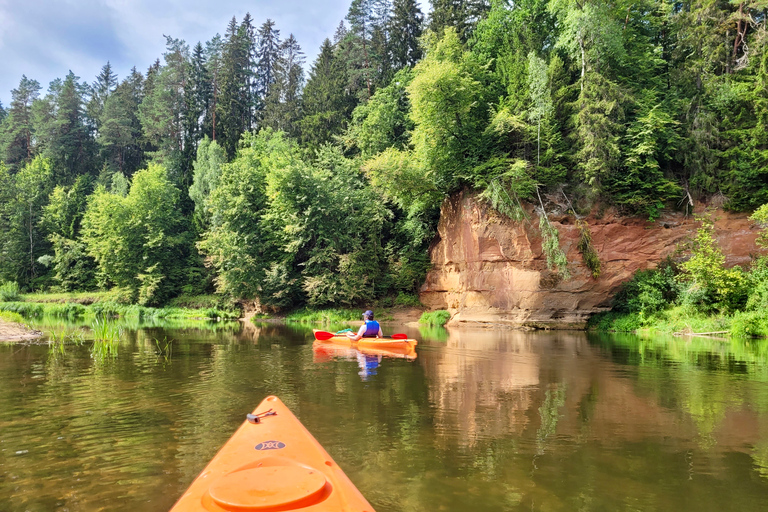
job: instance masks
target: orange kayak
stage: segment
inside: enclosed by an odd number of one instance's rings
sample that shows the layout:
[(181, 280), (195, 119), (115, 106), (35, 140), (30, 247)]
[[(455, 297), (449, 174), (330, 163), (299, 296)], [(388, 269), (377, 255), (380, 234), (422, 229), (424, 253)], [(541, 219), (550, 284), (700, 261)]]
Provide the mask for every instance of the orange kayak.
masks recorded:
[(322, 362), (335, 357), (336, 358), (355, 360), (358, 352), (369, 355), (379, 355), (390, 358), (399, 358), (412, 360), (417, 358), (417, 354), (414, 347), (410, 345), (399, 347), (380, 348), (360, 347), (355, 348), (348, 344), (339, 344), (328, 341), (318, 341), (316, 340), (313, 345), (313, 352), (317, 362)]
[(269, 396), (259, 405), (193, 482), (173, 507), (170, 512), (208, 512), (246, 512), (253, 511), (270, 512), (300, 510), (304, 512), (338, 511), (373, 512), (372, 507), (328, 454), (301, 423), (277, 397)]
[(418, 342), (414, 339), (386, 338), (364, 338), (354, 341), (344, 334), (332, 335), (324, 331), (313, 329), (316, 342), (331, 343), (340, 345), (353, 346), (359, 349), (403, 349), (414, 350)]

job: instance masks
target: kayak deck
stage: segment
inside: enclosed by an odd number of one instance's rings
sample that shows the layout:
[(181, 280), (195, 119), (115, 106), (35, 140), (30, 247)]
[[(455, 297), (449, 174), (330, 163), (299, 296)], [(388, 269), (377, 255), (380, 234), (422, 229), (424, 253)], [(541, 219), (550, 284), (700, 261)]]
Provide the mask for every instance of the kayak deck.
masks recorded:
[(418, 342), (416, 339), (383, 338), (364, 338), (354, 341), (344, 334), (338, 334), (331, 337), (323, 336), (322, 338), (318, 336), (318, 333), (325, 333), (325, 331), (321, 331), (317, 329), (313, 329), (316, 341), (322, 343), (333, 343), (338, 345), (353, 346), (360, 349), (364, 348), (377, 349), (407, 349), (414, 350)]
[(211, 512), (232, 511), (255, 511), (270, 512), (298, 510), (305, 512), (337, 511), (374, 512), (372, 507), (328, 454), (301, 423), (277, 397), (269, 396), (259, 405), (193, 482), (173, 507), (170, 512), (207, 511)]

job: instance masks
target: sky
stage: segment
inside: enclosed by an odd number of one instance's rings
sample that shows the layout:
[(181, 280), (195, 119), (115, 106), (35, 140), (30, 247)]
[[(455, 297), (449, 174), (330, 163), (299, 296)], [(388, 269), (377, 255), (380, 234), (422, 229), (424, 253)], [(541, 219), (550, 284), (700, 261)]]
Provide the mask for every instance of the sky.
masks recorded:
[[(17, 87), (22, 76), (39, 81), (43, 95), (53, 79), (65, 77), (70, 70), (83, 81), (91, 84), (108, 60), (121, 81), (134, 65), (143, 73), (165, 50), (165, 35), (184, 40), (192, 47), (199, 41), (204, 43), (218, 33), (223, 35), (230, 20), (234, 15), (239, 23), (248, 11), (257, 27), (268, 18), (274, 20), (282, 38), (293, 33), (306, 55), (306, 70), (316, 57), (323, 39), (332, 37), (341, 20), (345, 17), (351, 0), (119, 0), (0, 0), (0, 101), (6, 109), (10, 104), (11, 90)], [(421, 7), (425, 15), (428, 9), (428, 0), (420, 0)]]

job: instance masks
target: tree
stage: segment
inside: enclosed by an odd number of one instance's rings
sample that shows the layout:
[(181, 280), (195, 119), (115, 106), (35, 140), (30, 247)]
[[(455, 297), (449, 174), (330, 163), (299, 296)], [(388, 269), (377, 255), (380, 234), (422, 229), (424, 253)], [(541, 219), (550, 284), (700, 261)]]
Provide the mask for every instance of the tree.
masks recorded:
[(389, 85), (376, 91), (373, 97), (366, 103), (358, 105), (354, 110), (348, 134), (349, 144), (354, 144), (360, 151), (363, 158), (369, 158), (389, 148), (403, 150), (409, 147), (414, 124), (410, 116), (410, 102), (408, 98), (407, 89), (413, 79), (414, 73), (409, 69), (403, 69), (397, 73)]
[(52, 266), (53, 278), (61, 290), (69, 292), (92, 289), (96, 283), (95, 279), (96, 263), (87, 253), (86, 244), (79, 240), (81, 223), (86, 208), (88, 195), (92, 192), (93, 186), (92, 180), (88, 175), (79, 176), (72, 187), (57, 186), (50, 195), (40, 222), (41, 226), (48, 234), (48, 240), (52, 245), (53, 254), (38, 258), (38, 261), (48, 260)]
[[(8, 216), (6, 217), (8, 238), (3, 241), (3, 252), (8, 259), (3, 266), (7, 269), (5, 273), (25, 289), (35, 285), (35, 281), (39, 276), (38, 258), (46, 253), (47, 245), (45, 235), (40, 228), (40, 220), (43, 214), (43, 208), (52, 187), (53, 172), (51, 162), (38, 155), (30, 162), (20, 169), (11, 183), (12, 196), (6, 210)], [(6, 178), (6, 187), (10, 184)]]
[(456, 32), (463, 43), (469, 41), (477, 24), (486, 14), (490, 8), (490, 2), (486, 0), (431, 0), (432, 9), (429, 26), (430, 30), (438, 34), (442, 34), (446, 28), (453, 28)]
[(185, 41), (166, 36), (167, 49), (164, 55), (165, 64), (152, 79), (151, 84), (148, 77), (147, 81), (146, 94), (139, 108), (139, 114), (144, 134), (154, 147), (158, 147), (157, 158), (168, 166), (169, 173), (180, 186), (188, 187), (191, 162), (189, 139), (186, 134), (187, 127), (185, 123), (187, 104), (185, 100), (185, 92), (189, 78), (189, 48)]
[(301, 90), (304, 82), (303, 69), (304, 56), (298, 43), (292, 33), (281, 45), (279, 58), (275, 64), (275, 81), (271, 86), (269, 94), (265, 99), (261, 125), (277, 131), (283, 131), (294, 136), (298, 135), (298, 122), (301, 112)]
[(207, 263), (215, 269), (217, 276), (215, 280), (217, 291), (235, 298), (252, 298), (262, 296), (262, 284), (266, 278), (266, 273), (276, 258), (277, 251), (270, 232), (264, 229), (263, 218), (268, 204), (266, 176), (270, 168), (284, 168), (298, 157), (297, 148), (282, 136), (267, 129), (256, 135), (246, 133), (235, 160), (222, 166), (217, 186), (211, 190), (207, 203), (211, 218), (210, 226), (198, 244), (198, 249), (207, 259)]
[(134, 67), (129, 76), (118, 85), (113, 94), (108, 97), (104, 105), (100, 121), (101, 127), (97, 139), (102, 158), (109, 171), (110, 179), (112, 174), (117, 172), (130, 177), (141, 167), (143, 159), (143, 151), (141, 145), (142, 128), (139, 118), (139, 107), (142, 101), (143, 77)]
[(601, 180), (617, 170), (620, 160), (619, 140), (622, 134), (622, 123), (624, 115), (623, 104), (628, 101), (627, 92), (611, 78), (608, 72), (611, 63), (620, 61), (627, 56), (623, 43), (623, 32), (621, 20), (616, 13), (621, 6), (594, 1), (581, 2), (574, 0), (553, 0), (548, 6), (564, 26), (557, 39), (556, 47), (567, 51), (570, 56), (580, 67), (579, 87), (580, 91), (576, 106), (574, 139), (578, 145), (577, 164), (585, 181), (595, 189), (599, 189)]
[(222, 61), (219, 99), (216, 104), (217, 130), (216, 139), (225, 150), (229, 159), (234, 157), (242, 133), (246, 131), (249, 113), (248, 94), (248, 76), (249, 42), (242, 26), (238, 26), (235, 18), (233, 17), (226, 32), (222, 50)]
[(425, 178), (432, 180), (438, 190), (450, 193), (462, 183), (461, 177), (480, 162), (485, 143), (483, 135), (488, 122), (488, 106), (491, 102), (487, 95), (486, 72), (463, 47), (455, 30), (447, 28), (441, 40), (432, 39), (426, 56), (414, 69), (415, 77), (407, 88), (412, 106), (411, 117), (415, 124), (412, 140), (416, 156), (424, 167)]
[(11, 91), (12, 98), (7, 117), (2, 126), (3, 130), (0, 134), (0, 159), (13, 170), (17, 170), (26, 162), (30, 161), (34, 155), (32, 115), (32, 104), (39, 96), (40, 86), (37, 81), (29, 79), (23, 75), (17, 88)]
[(389, 22), (388, 32), (397, 36), (390, 37), (388, 50), (391, 59), (392, 71), (396, 72), (405, 67), (412, 67), (423, 57), (419, 42), (423, 29), (424, 17), (418, 3), (414, 0), (394, 0), (392, 16)]
[(189, 195), (195, 205), (195, 218), (199, 226), (204, 230), (210, 226), (210, 210), (207, 203), (209, 196), (218, 186), (221, 174), (222, 165), (226, 163), (226, 157), (222, 148), (215, 142), (205, 137), (198, 145), (197, 158), (194, 164), (194, 171), (193, 182), (189, 189)]
[(97, 132), (101, 127), (101, 117), (107, 100), (114, 91), (118, 83), (117, 75), (113, 71), (109, 60), (102, 68), (94, 83), (89, 88), (90, 99), (87, 104), (86, 110), (88, 118)]
[(88, 254), (95, 259), (98, 265), (98, 277), (102, 287), (111, 284), (128, 289), (141, 305), (153, 305), (162, 303), (179, 290), (183, 280), (182, 265), (186, 258), (187, 234), (184, 221), (177, 208), (180, 191), (169, 178), (164, 168), (154, 164), (134, 175), (128, 195), (124, 197), (110, 193), (101, 187), (90, 197), (82, 223), (82, 241), (86, 244)]
[(79, 78), (70, 71), (64, 80), (51, 87), (51, 91), (45, 100), (50, 102), (51, 114), (48, 120), (40, 125), (37, 136), (42, 147), (42, 154), (52, 162), (57, 183), (72, 184), (79, 175), (94, 173), (95, 144), (85, 118), (85, 109), (84, 96), (87, 89), (87, 85), (78, 83)]
[(546, 62), (531, 52), (528, 57), (528, 65), (529, 87), (531, 99), (531, 107), (529, 111), (529, 120), (536, 123), (537, 137), (537, 154), (536, 163), (540, 166), (540, 151), (541, 129), (542, 120), (547, 118), (552, 112), (553, 108), (549, 87)]
[(326, 39), (321, 47), (320, 53), (312, 66), (307, 84), (303, 92), (303, 117), (300, 122), (302, 141), (316, 147), (331, 140), (336, 135), (341, 134), (346, 127), (346, 123), (355, 105), (355, 99), (347, 88), (347, 78), (345, 69), (342, 62), (334, 55), (334, 50), (330, 40)]
[(203, 122), (202, 134), (210, 136), (212, 140), (216, 141), (216, 121), (217, 103), (219, 99), (221, 87), (222, 51), (222, 43), (221, 36), (218, 34), (206, 43), (205, 52), (205, 66), (210, 79), (210, 102), (207, 107)]
[(275, 22), (268, 18), (261, 26), (258, 32), (257, 37), (256, 65), (254, 86), (255, 100), (258, 104), (259, 118), (263, 117), (266, 103), (272, 92), (273, 85), (278, 81), (280, 72), (280, 63), (282, 48), (279, 30), (275, 28)]

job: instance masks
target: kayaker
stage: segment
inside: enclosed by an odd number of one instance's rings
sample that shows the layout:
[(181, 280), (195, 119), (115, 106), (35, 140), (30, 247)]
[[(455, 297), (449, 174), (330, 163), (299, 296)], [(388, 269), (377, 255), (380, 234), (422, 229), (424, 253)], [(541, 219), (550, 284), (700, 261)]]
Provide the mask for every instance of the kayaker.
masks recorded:
[(364, 323), (360, 328), (357, 333), (347, 332), (347, 336), (354, 341), (356, 341), (363, 337), (378, 338), (384, 337), (380, 326), (378, 322), (374, 320), (374, 314), (372, 310), (368, 310), (363, 313), (363, 319)]

